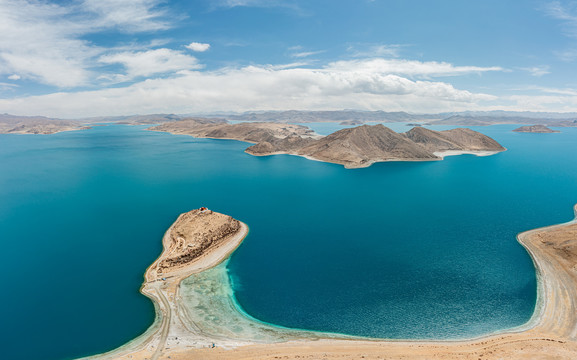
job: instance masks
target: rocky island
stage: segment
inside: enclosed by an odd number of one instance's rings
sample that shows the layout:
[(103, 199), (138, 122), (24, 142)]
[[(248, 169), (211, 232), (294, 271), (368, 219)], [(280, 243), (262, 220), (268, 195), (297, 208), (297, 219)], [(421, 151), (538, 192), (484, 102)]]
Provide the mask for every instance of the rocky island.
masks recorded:
[(340, 122), (339, 125), (348, 126), (363, 125), (364, 123), (363, 121), (357, 120), (347, 120)]
[(533, 125), (531, 126), (524, 126), (517, 128), (513, 130), (514, 132), (531, 133), (559, 133), (560, 131), (550, 129), (550, 128), (544, 125)]
[(361, 126), (343, 129), (323, 137), (316, 134), (307, 127), (300, 125), (269, 123), (242, 123), (230, 124), (221, 120), (217, 122), (210, 121), (187, 120), (167, 123), (150, 128), (149, 130), (191, 135), (196, 137), (239, 140), (256, 144), (245, 149), (247, 153), (258, 156), (265, 156), (277, 154), (287, 154), (301, 156), (315, 160), (343, 165), (347, 168), (358, 168), (367, 167), (377, 162), (394, 161), (428, 161), (441, 160), (444, 156), (462, 154), (488, 155), (507, 150), (498, 143), (487, 136), (472, 130), (463, 128), (444, 131), (434, 131), (417, 126), (406, 133), (397, 133), (381, 124)]
[(524, 232), (518, 235), (518, 241), (527, 249), (533, 260), (538, 274), (538, 299), (533, 317), (524, 326), (468, 341), (392, 341), (348, 337), (343, 335), (288, 329), (262, 323), (245, 314), (235, 305), (224, 261), (240, 244), (249, 231), (246, 225), (226, 215), (202, 208), (180, 215), (163, 237), (163, 253), (147, 270), (141, 292), (153, 300), (156, 311), (156, 321), (143, 335), (116, 350), (89, 358), (94, 360), (115, 359), (231, 359), (360, 359), (516, 359), (534, 358), (543, 359), (577, 359), (577, 231), (577, 221)]

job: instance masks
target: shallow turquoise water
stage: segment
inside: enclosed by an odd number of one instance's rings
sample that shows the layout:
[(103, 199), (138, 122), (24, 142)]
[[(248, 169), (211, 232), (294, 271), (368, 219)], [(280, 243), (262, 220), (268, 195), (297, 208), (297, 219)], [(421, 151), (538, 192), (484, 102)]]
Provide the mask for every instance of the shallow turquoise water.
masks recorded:
[[(577, 129), (564, 129), (562, 134), (512, 134), (513, 125), (475, 128), (499, 140), (509, 151), (490, 157), (458, 156), (441, 162), (377, 164), (367, 169), (353, 170), (291, 156), (253, 157), (242, 152), (247, 145), (236, 141), (199, 139), (142, 131), (142, 127), (110, 126), (48, 136), (0, 135), (0, 256), (5, 282), (0, 299), (1, 316), (0, 337), (4, 340), (7, 359), (65, 359), (109, 350), (142, 333), (153, 320), (153, 305), (138, 292), (146, 267), (160, 254), (160, 238), (179, 213), (202, 206), (231, 215), (249, 224), (252, 233), (233, 256), (229, 265), (238, 301), (248, 313), (264, 321), (292, 327), (389, 338), (456, 338), (477, 335), (523, 324), (532, 315), (535, 299), (535, 276), (531, 260), (514, 238), (518, 232), (572, 219), (572, 205), (577, 202)], [(312, 124), (323, 134), (325, 125)]]

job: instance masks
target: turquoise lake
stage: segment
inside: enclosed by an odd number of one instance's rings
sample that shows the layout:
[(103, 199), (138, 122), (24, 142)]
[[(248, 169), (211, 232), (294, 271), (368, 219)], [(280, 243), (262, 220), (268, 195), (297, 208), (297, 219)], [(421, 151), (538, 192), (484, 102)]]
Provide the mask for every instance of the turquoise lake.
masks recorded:
[[(437, 162), (380, 163), (365, 169), (354, 170), (293, 156), (254, 157), (242, 152), (248, 145), (238, 141), (201, 139), (144, 131), (144, 127), (115, 125), (52, 135), (0, 135), (0, 262), (3, 268), (0, 335), (5, 359), (69, 359), (111, 350), (144, 332), (154, 319), (153, 303), (139, 293), (144, 271), (160, 255), (162, 235), (180, 213), (203, 206), (232, 216), (248, 224), (251, 232), (230, 260), (229, 270), (238, 303), (251, 315), (263, 321), (296, 328), (393, 339), (456, 339), (476, 336), (524, 324), (533, 314), (536, 296), (535, 272), (531, 259), (516, 239), (518, 232), (571, 220), (577, 197), (577, 128), (562, 128), (560, 134), (521, 134), (510, 131), (518, 126), (471, 127), (498, 140), (508, 151), (490, 157), (456, 156)], [(342, 127), (335, 124), (309, 124), (320, 133), (327, 134)], [(400, 132), (410, 129), (403, 124), (385, 124)], [(439, 131), (450, 127), (431, 127)]]

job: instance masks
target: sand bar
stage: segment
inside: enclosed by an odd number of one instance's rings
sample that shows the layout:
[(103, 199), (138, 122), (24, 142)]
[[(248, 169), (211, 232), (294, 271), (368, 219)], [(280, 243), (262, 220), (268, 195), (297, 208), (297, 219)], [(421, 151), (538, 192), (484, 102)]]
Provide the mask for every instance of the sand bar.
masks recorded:
[[(529, 231), (519, 234), (517, 239), (529, 252), (535, 264), (538, 277), (538, 303), (532, 319), (522, 327), (467, 341), (394, 341), (362, 339), (332, 334), (287, 329), (262, 323), (243, 313), (234, 302), (224, 261), (241, 242), (248, 232), (246, 225), (227, 216), (206, 210), (196, 210), (181, 215), (163, 237), (164, 252), (147, 271), (142, 291), (154, 301), (157, 312), (156, 321), (146, 333), (121, 348), (92, 358), (99, 359), (370, 359), (577, 359), (577, 220), (567, 223)], [(203, 251), (190, 251), (191, 247)]]

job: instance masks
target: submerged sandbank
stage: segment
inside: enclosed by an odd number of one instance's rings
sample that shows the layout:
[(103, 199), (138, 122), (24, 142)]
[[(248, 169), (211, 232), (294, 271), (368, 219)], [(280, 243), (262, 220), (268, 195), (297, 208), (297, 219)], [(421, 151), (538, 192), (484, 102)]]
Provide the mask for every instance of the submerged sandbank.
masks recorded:
[[(469, 341), (391, 341), (354, 338), (333, 334), (288, 329), (263, 323), (245, 314), (235, 302), (224, 260), (233, 252), (248, 232), (248, 228), (240, 222), (209, 246), (196, 257), (187, 262), (171, 261), (175, 268), (165, 267), (167, 259), (190, 259), (183, 255), (193, 242), (182, 233), (183, 229), (203, 230), (204, 237), (215, 238), (214, 232), (222, 228), (223, 221), (232, 222), (225, 215), (197, 210), (180, 216), (163, 237), (164, 252), (147, 271), (142, 291), (154, 301), (157, 314), (156, 321), (145, 334), (119, 349), (91, 358), (96, 359), (187, 359), (193, 357), (208, 359), (242, 359), (297, 358), (305, 356), (313, 358), (374, 358), (469, 359), (514, 358), (577, 358), (577, 221), (529, 231), (519, 234), (518, 240), (529, 252), (534, 262), (538, 277), (538, 302), (533, 316), (528, 323), (520, 327)], [(216, 221), (205, 221), (214, 216)]]

